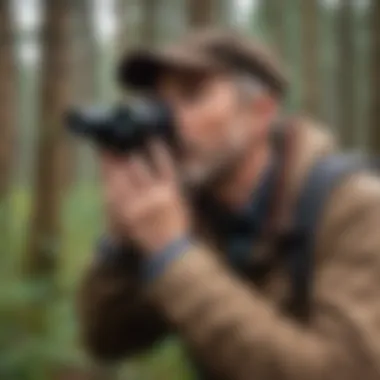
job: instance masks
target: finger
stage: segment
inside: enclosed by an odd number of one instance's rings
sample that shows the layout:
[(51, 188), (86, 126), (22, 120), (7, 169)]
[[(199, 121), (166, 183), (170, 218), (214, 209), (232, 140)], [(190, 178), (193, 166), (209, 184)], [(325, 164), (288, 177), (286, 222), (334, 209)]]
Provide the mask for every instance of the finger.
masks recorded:
[(99, 155), (100, 166), (100, 170), (102, 178), (107, 179), (113, 172), (117, 165), (117, 164), (121, 162), (121, 158), (107, 151), (101, 151)]
[(157, 168), (158, 176), (161, 178), (169, 179), (173, 179), (175, 175), (175, 171), (174, 162), (171, 156), (167, 147), (162, 142), (158, 141), (153, 141), (150, 145), (149, 149), (151, 154), (152, 159), (156, 168)]
[(104, 185), (107, 199), (111, 200), (120, 199), (127, 196), (133, 192), (133, 184), (129, 177), (128, 173), (125, 169), (125, 159), (121, 159), (108, 163), (106, 170), (106, 174), (104, 178)]
[(128, 172), (129, 178), (134, 187), (140, 188), (145, 187), (151, 184), (154, 180), (154, 176), (151, 168), (146, 159), (144, 159), (142, 155), (136, 154), (130, 157), (126, 163), (126, 171)]
[(115, 181), (117, 185), (122, 193), (122, 194), (127, 196), (130, 195), (134, 193), (136, 189), (136, 185), (130, 172), (128, 169), (127, 163), (129, 159), (125, 158), (119, 162), (116, 169), (115, 174)]

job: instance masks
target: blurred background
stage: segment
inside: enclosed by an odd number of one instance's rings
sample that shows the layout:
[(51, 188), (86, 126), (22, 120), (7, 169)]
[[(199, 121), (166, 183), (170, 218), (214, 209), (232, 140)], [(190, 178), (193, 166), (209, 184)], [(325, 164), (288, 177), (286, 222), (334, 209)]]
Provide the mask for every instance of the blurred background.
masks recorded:
[(191, 373), (175, 339), (170, 338), (151, 353), (130, 360), (117, 367), (105, 368), (92, 365), (78, 344), (74, 304), (75, 290), (86, 266), (92, 256), (92, 247), (103, 227), (96, 158), (92, 148), (67, 136), (62, 123), (62, 112), (71, 104), (82, 102), (111, 102), (118, 97), (118, 89), (114, 82), (114, 65), (121, 53), (140, 43), (152, 45), (168, 42), (194, 28), (211, 25), (234, 27), (261, 39), (274, 46), (287, 66), (294, 85), (285, 103), (286, 113), (306, 113), (328, 125), (340, 137), (344, 148), (380, 153), (380, 22), (380, 0), (20, 0), (0, 0), (0, 380), (19, 380), (191, 379)]

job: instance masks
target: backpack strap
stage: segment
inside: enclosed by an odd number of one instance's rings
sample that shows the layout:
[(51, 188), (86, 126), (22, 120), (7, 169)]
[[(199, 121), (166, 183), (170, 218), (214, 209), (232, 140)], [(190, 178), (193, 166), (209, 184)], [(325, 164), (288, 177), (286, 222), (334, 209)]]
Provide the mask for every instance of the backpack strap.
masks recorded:
[(301, 320), (307, 321), (310, 316), (311, 310), (313, 275), (313, 267), (314, 265), (313, 254), (315, 232), (323, 210), (323, 207), (333, 189), (343, 180), (350, 175), (356, 172), (369, 167), (368, 161), (356, 155), (345, 155), (341, 154), (327, 157), (317, 162), (312, 168), (307, 177), (302, 191), (296, 205), (293, 234), (287, 238), (286, 247), (291, 285), (291, 298), (289, 306), (289, 311)]

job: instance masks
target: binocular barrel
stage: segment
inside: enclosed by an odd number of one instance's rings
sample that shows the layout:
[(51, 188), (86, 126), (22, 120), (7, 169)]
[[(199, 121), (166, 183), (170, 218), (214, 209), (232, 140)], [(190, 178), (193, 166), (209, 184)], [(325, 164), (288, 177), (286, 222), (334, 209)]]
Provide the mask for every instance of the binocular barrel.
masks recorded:
[(91, 106), (87, 107), (70, 109), (65, 116), (65, 123), (69, 131), (74, 134), (81, 136), (94, 142), (101, 147), (121, 152), (125, 152), (143, 147), (148, 140), (155, 137), (164, 139), (168, 144), (174, 148), (176, 144), (175, 132), (172, 115), (169, 108), (161, 102), (157, 101), (141, 101), (139, 102), (108, 107), (100, 106)]

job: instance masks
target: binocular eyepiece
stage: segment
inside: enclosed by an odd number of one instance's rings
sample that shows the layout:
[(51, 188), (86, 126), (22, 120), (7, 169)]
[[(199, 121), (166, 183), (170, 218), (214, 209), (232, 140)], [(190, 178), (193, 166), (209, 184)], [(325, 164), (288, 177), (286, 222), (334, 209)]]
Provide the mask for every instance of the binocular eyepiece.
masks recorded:
[(140, 99), (138, 101), (106, 107), (104, 106), (92, 106), (80, 108), (74, 108), (68, 111), (66, 115), (66, 125), (69, 131), (75, 134), (91, 140), (103, 148), (112, 150), (119, 153), (123, 153), (143, 148), (146, 142), (154, 138), (163, 139), (171, 148), (176, 149), (178, 141), (175, 135), (175, 131), (172, 113), (169, 107), (162, 101), (155, 99)]

